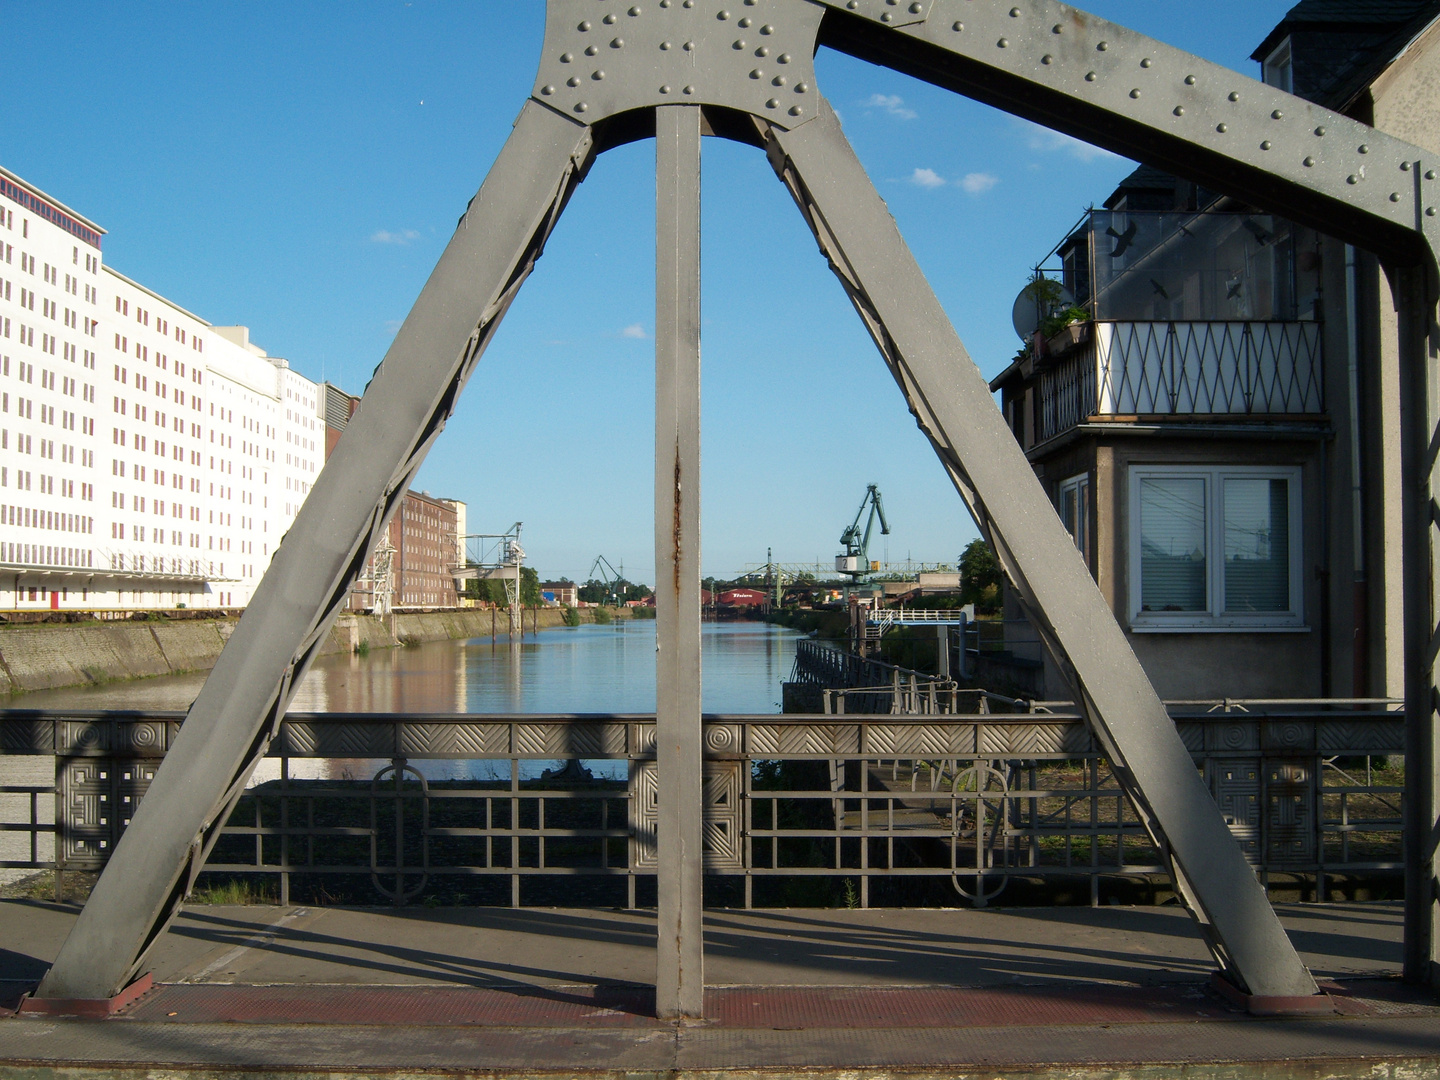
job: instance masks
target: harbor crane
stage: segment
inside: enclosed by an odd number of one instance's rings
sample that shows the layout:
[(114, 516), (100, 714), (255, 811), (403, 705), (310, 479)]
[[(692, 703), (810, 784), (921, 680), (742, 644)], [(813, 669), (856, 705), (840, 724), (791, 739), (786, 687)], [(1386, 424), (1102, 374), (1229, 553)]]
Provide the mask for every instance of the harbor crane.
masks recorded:
[[(840, 542), (844, 550), (835, 558), (835, 570), (851, 578), (852, 582), (857, 582), (871, 571), (868, 550), (873, 528), (878, 517), (881, 528), (881, 535), (888, 535), (890, 531), (884, 513), (881, 495), (876, 484), (870, 483), (853, 520), (841, 535)], [(869, 509), (869, 515), (866, 519), (863, 534), (860, 527), (862, 518), (866, 515), (867, 505)]]
[(624, 598), (619, 591), (624, 588), (623, 567), (623, 559), (621, 565), (621, 570), (617, 571), (609, 562), (604, 555), (600, 553), (592, 564), (589, 575), (591, 581), (597, 579), (604, 584), (606, 591), (606, 603), (610, 606), (619, 606)]

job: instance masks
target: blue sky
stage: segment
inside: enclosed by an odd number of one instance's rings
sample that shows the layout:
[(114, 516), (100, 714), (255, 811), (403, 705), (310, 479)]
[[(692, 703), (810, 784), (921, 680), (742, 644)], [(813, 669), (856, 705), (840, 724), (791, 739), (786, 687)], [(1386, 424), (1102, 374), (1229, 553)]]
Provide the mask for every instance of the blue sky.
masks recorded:
[[(0, 0), (6, 36), (0, 163), (107, 228), (106, 262), (214, 323), (249, 325), (253, 340), (309, 377), (361, 390), (497, 153), (532, 84), (544, 26), (541, 2), (69, 4)], [(703, 166), (703, 572), (726, 577), (773, 549), (785, 561), (829, 559), (870, 481), (882, 489), (893, 532), (872, 556), (952, 561), (976, 532), (794, 208), (757, 150), (706, 139)], [(583, 579), (601, 552), (637, 580), (652, 580), (653, 144), (644, 141), (605, 154), (580, 188), (420, 476), (419, 487), (468, 502), (471, 531), (499, 531), (523, 519), (525, 545), (541, 575)], [(1090, 203), (1100, 203), (1133, 164), (862, 61), (822, 51), (816, 77), (972, 355), (988, 377), (1001, 370), (1017, 347), (1008, 312), (1028, 272)], [(1291, 5), (1287, 0), (1228, 0), (1209, 4), (1092, 0), (1087, 9), (1254, 76), (1248, 54)]]

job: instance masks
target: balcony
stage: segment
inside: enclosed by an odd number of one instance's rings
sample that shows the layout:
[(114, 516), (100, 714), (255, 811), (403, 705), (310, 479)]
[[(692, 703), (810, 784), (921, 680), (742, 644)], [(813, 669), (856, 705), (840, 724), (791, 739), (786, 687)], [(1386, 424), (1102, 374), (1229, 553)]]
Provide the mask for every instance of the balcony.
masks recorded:
[(1316, 415), (1324, 412), (1321, 327), (1310, 321), (1095, 321), (1086, 339), (1038, 371), (1037, 444), (1092, 420), (1135, 417)]

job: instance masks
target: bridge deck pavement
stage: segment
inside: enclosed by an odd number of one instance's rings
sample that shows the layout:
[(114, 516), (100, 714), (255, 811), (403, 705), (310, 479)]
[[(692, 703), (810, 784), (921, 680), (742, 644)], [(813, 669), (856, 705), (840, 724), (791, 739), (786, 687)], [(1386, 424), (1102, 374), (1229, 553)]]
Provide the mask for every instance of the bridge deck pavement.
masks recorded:
[[(151, 957), (158, 988), (113, 1019), (102, 1021), (16, 1017), (0, 1020), (0, 1076), (48, 1077), (213, 1075), (320, 1076), (776, 1076), (995, 1077), (1010, 1076), (1440, 1076), (1440, 1001), (1416, 997), (1397, 984), (1401, 914), (1396, 904), (1283, 905), (1281, 916), (1311, 970), (1334, 987), (1340, 1014), (1317, 1020), (1259, 1020), (1234, 1011), (1204, 988), (1211, 965), (1186, 915), (1167, 908), (834, 911), (809, 909), (707, 913), (706, 1021), (672, 1026), (652, 1018), (654, 916), (644, 912), (538, 909), (189, 907)], [(75, 908), (29, 902), (0, 902), (0, 999), (11, 999), (42, 974), (75, 917)]]

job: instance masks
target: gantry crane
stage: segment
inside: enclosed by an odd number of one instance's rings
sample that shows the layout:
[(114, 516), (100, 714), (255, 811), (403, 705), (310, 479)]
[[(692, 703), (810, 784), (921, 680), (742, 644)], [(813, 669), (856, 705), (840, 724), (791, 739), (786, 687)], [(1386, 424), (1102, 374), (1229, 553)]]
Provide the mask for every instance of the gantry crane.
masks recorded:
[(595, 580), (598, 572), (599, 580), (606, 586), (606, 601), (609, 606), (618, 606), (623, 602), (624, 598), (620, 591), (624, 588), (625, 580), (623, 576), (623, 559), (621, 566), (621, 571), (617, 571), (608, 561), (602, 553), (597, 556), (592, 565), (589, 576), (591, 580)]
[[(876, 484), (868, 485), (854, 520), (841, 535), (840, 542), (844, 550), (836, 556), (835, 569), (857, 582), (871, 571), (868, 555), (868, 546), (877, 517), (881, 527), (881, 535), (888, 535), (890, 531), (884, 514), (881, 495)], [(860, 527), (861, 519), (865, 516), (868, 505), (869, 513), (862, 535)]]

